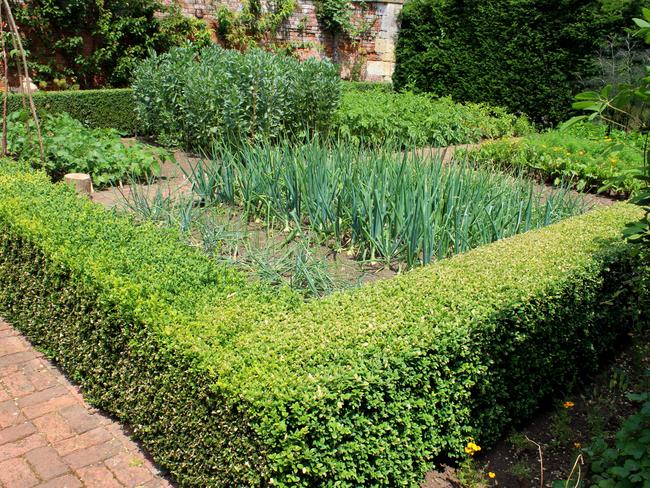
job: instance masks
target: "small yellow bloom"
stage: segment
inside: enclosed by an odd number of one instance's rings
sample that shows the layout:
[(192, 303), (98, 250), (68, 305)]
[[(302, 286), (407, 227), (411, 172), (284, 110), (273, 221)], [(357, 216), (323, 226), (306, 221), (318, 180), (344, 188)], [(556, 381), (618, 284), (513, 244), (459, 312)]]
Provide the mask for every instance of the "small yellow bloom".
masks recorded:
[(490, 471), (489, 473), (488, 471), (488, 476), (491, 480), (492, 479), (496, 478), (496, 474), (495, 473)]
[(581, 448), (581, 444), (580, 442), (576, 442), (575, 441), (574, 446), (576, 449), (580, 449)]
[(563, 403), (564, 408), (567, 409), (573, 408), (575, 405), (574, 403), (570, 401), (567, 401)]
[(471, 456), (472, 456), (477, 452), (481, 450), (481, 447), (472, 441), (470, 441), (466, 446), (464, 449), (465, 453)]

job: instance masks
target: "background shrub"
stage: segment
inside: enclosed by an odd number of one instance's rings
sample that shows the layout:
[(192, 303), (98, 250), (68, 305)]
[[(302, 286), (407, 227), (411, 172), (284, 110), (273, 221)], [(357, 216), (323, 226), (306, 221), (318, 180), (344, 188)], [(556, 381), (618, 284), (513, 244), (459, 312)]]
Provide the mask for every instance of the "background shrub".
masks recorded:
[[(133, 93), (131, 89), (104, 89), (100, 90), (75, 90), (52, 92), (37, 92), (32, 94), (36, 106), (42, 117), (47, 113), (56, 114), (64, 112), (91, 128), (112, 128), (124, 135), (132, 135), (140, 132), (138, 123), (134, 108)], [(24, 108), (21, 95), (10, 94), (8, 98), (8, 113), (23, 110)]]
[(631, 17), (649, 2), (642, 0), (592, 0), (588, 1), (564, 0), (415, 0), (406, 4), (401, 15), (401, 28), (396, 49), (397, 64), (393, 80), (398, 89), (408, 87), (442, 96), (449, 95), (460, 101), (486, 102), (505, 107), (510, 111), (527, 113), (535, 122), (553, 123), (564, 119), (569, 112), (572, 96), (581, 80), (595, 74), (594, 60), (600, 43), (604, 41), (608, 34), (621, 32)]
[(109, 213), (60, 185), (51, 185), (44, 176), (17, 170), (5, 163), (0, 169), (0, 311), (80, 383), (87, 398), (130, 424), (156, 460), (183, 486), (416, 486), (439, 454), (459, 455), (470, 435), (479, 443), (489, 443), (514, 421), (532, 413), (544, 397), (567, 386), (578, 373), (596, 366), (600, 353), (614, 346), (616, 337), (624, 333), (637, 302), (626, 279), (635, 263), (631, 248), (619, 236), (624, 223), (639, 216), (639, 209), (619, 204), (471, 251), (391, 279), (305, 304), (290, 293), (247, 284), (239, 273), (181, 245), (178, 234)]
[(325, 131), (329, 128), (332, 116), (339, 103), (340, 81), (336, 67), (329, 62), (312, 59), (300, 62), (295, 59), (255, 49), (243, 53), (213, 46), (199, 50), (190, 47), (176, 48), (163, 55), (153, 55), (138, 67), (133, 87), (136, 101), (136, 111), (145, 128), (167, 144), (181, 144), (189, 148), (209, 148), (214, 141), (223, 139), (237, 143), (247, 140), (273, 140), (283, 136), (300, 138), (317, 131)]
[(17, 159), (28, 162), (39, 161), (38, 166), (43, 168), (55, 181), (61, 179), (65, 174), (74, 172), (90, 174), (95, 185), (99, 187), (114, 183), (127, 177), (139, 178), (147, 174), (158, 173), (161, 161), (166, 157), (164, 151), (137, 143), (125, 145), (118, 134), (114, 129), (88, 128), (66, 113), (47, 115), (41, 119), (41, 128), (45, 157), (45, 161), (40, 163), (40, 151), (33, 121), (27, 112), (13, 112), (9, 118), (7, 139), (9, 153)]
[(532, 131), (532, 126), (525, 117), (517, 117), (498, 107), (491, 107), (485, 104), (463, 104), (455, 103), (449, 98), (437, 98), (427, 94), (397, 93), (383, 89), (384, 85), (375, 84), (355, 85), (346, 84), (341, 105), (334, 118), (334, 124), (337, 132), (340, 136), (373, 145), (382, 145), (389, 141), (394, 141), (402, 145), (435, 146), (444, 146), (479, 142), (483, 138), (524, 135)]

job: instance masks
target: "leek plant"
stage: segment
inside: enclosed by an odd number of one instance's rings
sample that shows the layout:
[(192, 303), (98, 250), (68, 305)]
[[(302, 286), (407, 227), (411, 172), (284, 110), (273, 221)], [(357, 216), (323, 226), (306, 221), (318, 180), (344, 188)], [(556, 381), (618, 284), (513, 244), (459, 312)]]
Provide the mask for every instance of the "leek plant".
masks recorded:
[(288, 142), (275, 144), (261, 143), (234, 148), (230, 145), (215, 145), (211, 158), (200, 161), (186, 172), (195, 194), (207, 204), (219, 202), (240, 206), (248, 219), (262, 218), (275, 225), (309, 229), (310, 234), (335, 243), (336, 247), (353, 249), (360, 259), (391, 263), (404, 262), (409, 267), (439, 259), (583, 212), (586, 208), (582, 200), (566, 191), (543, 193), (531, 180), (462, 164), (443, 164), (440, 154), (420, 155), (415, 151), (400, 151), (396, 147), (366, 148), (315, 140), (298, 146)]

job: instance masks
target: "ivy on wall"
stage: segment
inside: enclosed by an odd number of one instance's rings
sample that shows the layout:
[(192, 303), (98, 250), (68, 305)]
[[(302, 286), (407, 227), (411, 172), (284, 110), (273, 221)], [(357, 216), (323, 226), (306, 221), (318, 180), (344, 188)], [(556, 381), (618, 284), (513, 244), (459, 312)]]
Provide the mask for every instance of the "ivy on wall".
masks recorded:
[(296, 0), (279, 0), (264, 8), (260, 0), (242, 0), (242, 9), (236, 12), (223, 5), (217, 9), (216, 14), (218, 25), (217, 31), (220, 39), (226, 47), (243, 50), (255, 47), (270, 47), (275, 46), (277, 32), (284, 22), (292, 15), (296, 8)]
[(74, 84), (84, 88), (111, 86), (117, 87), (128, 85), (135, 64), (151, 50), (162, 52), (188, 41), (201, 45), (211, 43), (210, 35), (203, 22), (184, 16), (177, 5), (165, 6), (158, 0), (27, 0), (9, 0), (19, 27), (24, 33), (26, 47), (30, 54), (31, 69), (35, 81), (40, 83), (42, 88), (64, 88)]

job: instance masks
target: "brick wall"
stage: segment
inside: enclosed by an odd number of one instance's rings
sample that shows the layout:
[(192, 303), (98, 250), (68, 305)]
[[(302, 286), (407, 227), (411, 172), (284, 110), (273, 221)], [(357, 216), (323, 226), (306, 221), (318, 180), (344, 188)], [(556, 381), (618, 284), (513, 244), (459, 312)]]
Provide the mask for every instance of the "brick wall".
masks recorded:
[[(345, 38), (334, 38), (330, 33), (323, 31), (316, 18), (316, 9), (314, 0), (297, 0), (297, 7), (295, 12), (285, 23), (278, 34), (280, 40), (291, 43), (301, 57), (327, 57), (342, 65), (342, 77), (347, 78), (353, 76), (370, 81), (390, 81), (395, 63), (394, 49), (398, 30), (398, 15), (402, 7), (403, 0), (377, 0), (367, 2), (362, 10), (359, 5), (355, 4), (356, 21), (372, 24), (368, 33), (363, 39), (353, 42)], [(241, 3), (236, 0), (224, 0), (220, 2), (209, 0), (179, 0), (185, 14), (204, 19), (208, 22), (213, 22), (215, 9), (222, 5), (227, 5), (229, 9), (236, 11), (241, 9)], [(168, 3), (174, 0), (164, 0)]]

